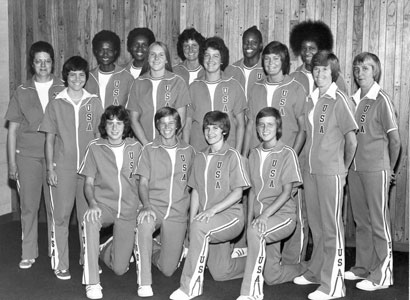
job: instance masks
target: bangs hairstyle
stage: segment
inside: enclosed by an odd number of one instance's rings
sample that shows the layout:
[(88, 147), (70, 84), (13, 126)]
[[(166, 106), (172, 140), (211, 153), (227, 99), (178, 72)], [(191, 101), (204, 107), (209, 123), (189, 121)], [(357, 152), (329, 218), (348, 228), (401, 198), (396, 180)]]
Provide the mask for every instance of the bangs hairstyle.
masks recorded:
[(188, 42), (188, 40), (193, 40), (197, 42), (199, 46), (199, 49), (201, 49), (203, 44), (205, 40), (201, 33), (200, 33), (194, 28), (188, 28), (190, 29), (186, 29), (178, 36), (177, 49), (177, 53), (181, 60), (184, 61), (186, 60), (183, 49), (183, 43)]
[(281, 68), (284, 75), (285, 75), (289, 74), (290, 70), (290, 57), (289, 52), (287, 46), (277, 41), (273, 41), (268, 44), (263, 50), (262, 55), (262, 65), (265, 70), (264, 60), (264, 56), (270, 54), (274, 54), (279, 55), (281, 60), (282, 66)]
[(293, 52), (297, 56), (299, 56), (302, 48), (302, 43), (306, 41), (310, 41), (314, 42), (317, 46), (319, 50), (323, 50), (332, 51), (333, 45), (333, 36), (331, 31), (328, 25), (321, 21), (317, 21), (307, 20), (295, 25), (291, 31), (290, 36), (290, 46)]
[(328, 66), (330, 65), (331, 70), (332, 82), (336, 82), (339, 76), (340, 70), (339, 60), (338, 59), (336, 55), (331, 52), (323, 50), (318, 52), (312, 57), (312, 66), (313, 68), (317, 66)]
[(148, 61), (149, 57), (149, 54), (153, 47), (157, 45), (161, 47), (164, 50), (166, 57), (165, 69), (170, 72), (172, 72), (172, 69), (170, 55), (168, 48), (166, 44), (160, 41), (154, 41), (149, 47), (147, 56), (144, 61), (141, 71), (141, 75), (149, 71), (150, 70), (150, 66)]
[[(256, 117), (256, 125), (258, 125), (261, 118), (268, 117), (274, 117), (276, 122), (277, 127), (276, 134), (276, 139), (278, 140), (281, 138), (282, 134), (282, 120), (281, 116), (279, 112), (276, 108), (270, 107), (265, 107), (259, 111)], [(259, 140), (262, 141), (260, 137), (259, 136), (258, 132), (257, 132)]]
[(89, 65), (87, 61), (83, 58), (79, 56), (71, 56), (64, 64), (62, 70), (62, 78), (66, 87), (68, 86), (67, 77), (68, 79), (68, 74), (72, 71), (84, 71), (84, 72), (86, 76), (86, 82), (88, 81), (89, 75)]
[(201, 65), (203, 66), (204, 58), (205, 51), (209, 48), (212, 48), (219, 51), (221, 56), (221, 69), (223, 72), (228, 65), (229, 63), (229, 50), (222, 39), (216, 36), (206, 39), (202, 48), (200, 48), (199, 54), (198, 58)]
[(169, 107), (163, 107), (159, 109), (158, 109), (154, 117), (155, 125), (155, 127), (158, 131), (159, 133), (159, 124), (161, 119), (165, 117), (172, 116), (174, 119), (176, 123), (176, 133), (178, 134), (182, 127), (182, 124), (180, 116), (178, 112), (175, 108)]
[(376, 82), (379, 83), (381, 76), (381, 64), (379, 59), (378, 56), (372, 53), (368, 52), (363, 52), (357, 55), (356, 55), (353, 61), (353, 67), (357, 65), (364, 64), (362, 63), (368, 62), (372, 65), (373, 69), (373, 77)]
[(95, 53), (95, 52), (101, 43), (105, 42), (109, 42), (113, 45), (114, 49), (116, 52), (115, 61), (119, 57), (121, 50), (121, 42), (119, 36), (115, 33), (111, 31), (107, 30), (102, 30), (95, 35), (92, 41), (92, 45), (93, 53)]
[(221, 129), (224, 136), (224, 141), (226, 141), (229, 135), (230, 129), (230, 122), (229, 117), (226, 113), (219, 111), (211, 111), (207, 113), (206, 113), (203, 120), (203, 132), (205, 132), (206, 127), (210, 125), (214, 125), (219, 127)]
[(29, 50), (28, 64), (31, 72), (34, 76), (35, 70), (33, 65), (35, 57), (36, 54), (40, 52), (44, 52), (49, 54), (52, 61), (52, 66), (51, 73), (55, 72), (54, 71), (54, 62), (55, 64), (54, 52), (53, 47), (48, 43), (44, 41), (39, 41), (32, 44)]
[(253, 26), (244, 31), (242, 37), (242, 42), (245, 39), (246, 35), (252, 33), (256, 35), (256, 36), (259, 40), (260, 44), (264, 44), (263, 43), (262, 35), (260, 31), (257, 27), (258, 26)]
[(101, 120), (99, 125), (98, 128), (102, 138), (107, 139), (108, 137), (106, 130), (107, 120), (112, 120), (116, 117), (119, 121), (123, 121), (124, 125), (124, 130), (122, 135), (122, 139), (132, 136), (131, 131), (131, 122), (128, 111), (125, 107), (121, 105), (117, 106), (113, 105), (109, 105), (105, 110), (101, 117)]
[(155, 43), (155, 36), (154, 34), (149, 28), (145, 27), (138, 27), (140, 28), (135, 28), (129, 32), (128, 36), (127, 37), (127, 48), (128, 52), (129, 52), (136, 37), (141, 36), (145, 37), (148, 41), (148, 45), (151, 45), (154, 41)]

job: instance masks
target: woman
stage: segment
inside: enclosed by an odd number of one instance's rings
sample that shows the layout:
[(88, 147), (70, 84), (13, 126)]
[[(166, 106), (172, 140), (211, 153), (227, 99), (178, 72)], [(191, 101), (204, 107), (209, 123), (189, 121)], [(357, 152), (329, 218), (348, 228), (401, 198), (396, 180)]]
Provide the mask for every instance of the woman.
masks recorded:
[(196, 79), (190, 86), (189, 91), (192, 102), (188, 116), (184, 136), (197, 151), (201, 151), (208, 146), (202, 131), (202, 122), (205, 114), (210, 111), (219, 110), (228, 114), (231, 125), (231, 133), (227, 142), (241, 152), (245, 126), (245, 119), (244, 112), (246, 108), (246, 99), (244, 91), (239, 82), (231, 77), (225, 76), (223, 72), (229, 63), (229, 51), (222, 39), (218, 37), (213, 37), (206, 40), (203, 47), (200, 52), (199, 59), (205, 70), (205, 76)]
[(344, 230), (342, 219), (343, 190), (348, 169), (352, 161), (357, 144), (355, 133), (357, 125), (349, 106), (347, 97), (339, 90), (335, 82), (337, 78), (339, 66), (335, 55), (327, 51), (320, 51), (312, 57), (312, 72), (317, 88), (309, 95), (305, 108), (305, 124), (307, 136), (305, 148), (307, 157), (303, 175), (308, 219), (313, 239), (313, 250), (307, 271), (302, 275), (294, 279), (294, 283), (301, 285), (320, 283), (319, 288), (307, 296), (312, 300), (322, 300), (338, 298), (345, 296), (344, 273)]
[[(17, 187), (19, 192), (20, 200), (22, 231), (22, 259), (19, 264), (20, 269), (27, 269), (31, 267), (38, 255), (38, 212), (42, 190), (43, 192), (47, 214), (49, 246), (51, 242), (51, 225), (50, 196), (46, 178), (46, 166), (44, 154), (45, 135), (37, 130), (43, 118), (45, 108), (50, 99), (54, 98), (57, 93), (64, 89), (63, 83), (53, 75), (54, 63), (54, 50), (50, 44), (41, 40), (31, 46), (29, 52), (29, 63), (33, 77), (25, 83), (17, 88), (9, 104), (5, 119), (9, 121), (7, 138), (8, 144), (8, 173), (9, 179), (17, 181)], [(50, 245), (47, 255), (51, 256)]]
[(168, 47), (162, 42), (156, 41), (149, 46), (148, 58), (144, 63), (141, 74), (135, 81), (131, 89), (127, 107), (130, 111), (133, 131), (135, 135), (143, 145), (151, 141), (157, 136), (155, 128), (154, 116), (157, 110), (162, 107), (167, 106), (175, 108), (178, 112), (181, 118), (182, 126), (184, 126), (186, 118), (186, 109), (190, 102), (190, 98), (186, 84), (182, 78), (172, 72), (171, 62)]
[(355, 114), (356, 121), (359, 125), (357, 137), (358, 146), (352, 166), (349, 172), (349, 188), (354, 219), (356, 226), (356, 263), (350, 270), (345, 273), (345, 279), (350, 280), (364, 279), (356, 284), (356, 287), (362, 290), (371, 291), (387, 288), (393, 284), (392, 242), (388, 201), (390, 184), (394, 182), (394, 169), (398, 159), (400, 148), (400, 141), (397, 122), (393, 105), (388, 95), (378, 84), (381, 74), (381, 66), (378, 57), (372, 53), (364, 52), (355, 57), (353, 63), (353, 72), (355, 80), (359, 87), (358, 91), (352, 96), (357, 106)]
[(178, 37), (177, 48), (178, 55), (182, 61), (181, 63), (173, 67), (174, 72), (182, 77), (188, 85), (192, 83), (195, 78), (203, 76), (204, 70), (199, 61), (198, 57), (200, 49), (205, 39), (200, 33), (193, 28), (189, 28), (184, 30)]

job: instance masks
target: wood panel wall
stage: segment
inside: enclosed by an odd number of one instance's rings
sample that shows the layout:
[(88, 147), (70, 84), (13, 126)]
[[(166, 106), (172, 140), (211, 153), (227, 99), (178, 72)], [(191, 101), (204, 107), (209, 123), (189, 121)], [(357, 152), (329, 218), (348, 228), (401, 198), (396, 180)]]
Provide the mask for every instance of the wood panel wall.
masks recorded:
[[(289, 33), (294, 25), (306, 19), (322, 20), (331, 27), (335, 40), (334, 51), (340, 60), (343, 75), (352, 91), (356, 90), (352, 75), (352, 61), (355, 55), (363, 51), (369, 51), (379, 55), (383, 68), (381, 85), (391, 95), (397, 110), (402, 144), (402, 150), (397, 177), (397, 184), (392, 188), (390, 204), (393, 223), (394, 242), (408, 248), (409, 228), (409, 164), (408, 160), (409, 148), (409, 127), (410, 41), (410, 0), (68, 0), (9, 0), (10, 55), (10, 86), (12, 90), (27, 78), (26, 56), (31, 43), (40, 40), (46, 40), (56, 48), (56, 73), (59, 74), (64, 60), (73, 55), (81, 55), (90, 61), (93, 67), (96, 63), (91, 50), (91, 42), (94, 34), (103, 29), (113, 30), (121, 37), (122, 47), (119, 63), (126, 63), (131, 58), (126, 50), (126, 38), (129, 31), (135, 27), (147, 26), (152, 29), (158, 40), (164, 41), (169, 45), (173, 62), (178, 62), (176, 43), (178, 34), (187, 27), (194, 27), (206, 37), (217, 35), (224, 39), (230, 50), (230, 63), (241, 58), (241, 37), (243, 31), (254, 24), (262, 31), (265, 44), (275, 39), (288, 45)], [(347, 235), (353, 237), (353, 227), (351, 215), (347, 215)], [(300, 63), (299, 58), (292, 56), (292, 70)]]

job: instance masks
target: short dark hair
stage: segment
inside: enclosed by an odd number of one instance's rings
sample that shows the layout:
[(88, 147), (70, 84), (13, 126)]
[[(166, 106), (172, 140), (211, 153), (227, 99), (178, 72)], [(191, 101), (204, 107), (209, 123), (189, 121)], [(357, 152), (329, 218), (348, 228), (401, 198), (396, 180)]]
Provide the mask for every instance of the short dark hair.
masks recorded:
[(254, 33), (257, 37), (259, 39), (260, 43), (263, 43), (262, 33), (260, 31), (257, 27), (256, 25), (253, 26), (247, 29), (243, 32), (242, 39), (243, 40), (247, 34), (252, 33)]
[(205, 40), (203, 47), (200, 49), (198, 58), (201, 65), (203, 66), (204, 58), (205, 51), (209, 48), (212, 48), (219, 51), (221, 55), (221, 63), (222, 61), (221, 69), (223, 72), (229, 63), (229, 50), (225, 44), (222, 38), (215, 36)]
[(353, 61), (353, 67), (356, 65), (364, 63), (365, 61), (369, 61), (372, 63), (373, 69), (373, 77), (376, 82), (379, 83), (381, 75), (381, 63), (377, 55), (374, 54), (369, 52), (363, 52), (357, 55), (356, 55)]
[(262, 56), (262, 65), (265, 70), (264, 60), (264, 56), (270, 54), (274, 54), (279, 55), (281, 60), (282, 66), (281, 68), (284, 75), (289, 74), (290, 68), (290, 57), (289, 52), (287, 46), (277, 41), (272, 41), (263, 49)]
[(113, 105), (111, 105), (106, 108), (104, 112), (101, 116), (100, 124), (99, 124), (98, 128), (102, 138), (107, 139), (108, 137), (107, 133), (105, 128), (107, 123), (107, 120), (112, 120), (116, 117), (119, 121), (123, 121), (124, 125), (124, 130), (122, 136), (123, 140), (124, 139), (131, 136), (131, 122), (128, 110), (123, 106), (121, 105), (117, 106)]
[(317, 66), (326, 66), (330, 65), (331, 69), (332, 82), (336, 82), (339, 76), (340, 70), (339, 60), (335, 54), (329, 51), (325, 50), (321, 50), (316, 53), (312, 58), (312, 68), (316, 67)]
[(35, 75), (35, 70), (33, 66), (33, 64), (36, 53), (43, 52), (44, 52), (49, 54), (52, 61), (52, 68), (51, 73), (55, 72), (54, 71), (54, 65), (55, 61), (54, 54), (54, 50), (52, 46), (47, 42), (43, 41), (39, 41), (32, 44), (29, 50), (28, 64), (30, 68), (31, 73)]
[(188, 28), (183, 31), (178, 37), (177, 48), (177, 53), (179, 57), (180, 57), (182, 61), (186, 60), (183, 49), (183, 43), (188, 41), (189, 40), (193, 40), (197, 42), (201, 50), (201, 48), (205, 40), (201, 33), (200, 33), (194, 28)]
[(159, 124), (161, 119), (168, 116), (172, 116), (174, 119), (176, 123), (176, 133), (178, 133), (182, 127), (182, 124), (180, 116), (177, 110), (174, 108), (168, 106), (158, 109), (154, 117), (155, 124), (155, 128), (159, 131)]
[(222, 132), (224, 136), (224, 140), (227, 140), (228, 137), (230, 132), (230, 121), (229, 117), (226, 113), (219, 111), (210, 111), (205, 114), (203, 121), (203, 132), (205, 132), (206, 127), (209, 125), (215, 125), (221, 128)]
[(129, 51), (135, 38), (138, 36), (142, 36), (146, 37), (148, 41), (148, 45), (151, 45), (154, 41), (155, 43), (155, 36), (154, 34), (149, 28), (145, 27), (137, 27), (139, 28), (134, 28), (134, 29), (130, 31), (127, 37), (127, 50)]
[(92, 45), (93, 53), (94, 53), (99, 45), (104, 42), (108, 42), (112, 43), (113, 46), (115, 51), (116, 51), (116, 55), (115, 60), (119, 57), (121, 50), (121, 41), (118, 35), (115, 33), (111, 31), (107, 30), (102, 30), (95, 35), (92, 41)]
[(86, 81), (88, 80), (89, 76), (89, 65), (87, 61), (83, 58), (79, 56), (71, 56), (64, 64), (62, 70), (62, 78), (66, 87), (68, 86), (67, 77), (68, 79), (68, 74), (72, 71), (84, 71), (84, 72), (86, 76)]
[(156, 45), (160, 46), (164, 50), (166, 57), (167, 62), (165, 64), (165, 69), (171, 72), (172, 72), (172, 68), (169, 50), (168, 51), (168, 46), (163, 42), (159, 41), (155, 41), (150, 45), (148, 50), (148, 54), (143, 63), (143, 65), (141, 71), (141, 75), (149, 71), (150, 68), (148, 60), (149, 56), (149, 53), (154, 46)]
[[(270, 107), (265, 107), (260, 110), (256, 116), (256, 120), (255, 124), (258, 125), (260, 119), (266, 117), (273, 117), (275, 118), (277, 127), (276, 132), (276, 139), (278, 140), (281, 138), (282, 134), (282, 119), (280, 113), (276, 108)], [(260, 139), (258, 132), (257, 131), (258, 137)]]

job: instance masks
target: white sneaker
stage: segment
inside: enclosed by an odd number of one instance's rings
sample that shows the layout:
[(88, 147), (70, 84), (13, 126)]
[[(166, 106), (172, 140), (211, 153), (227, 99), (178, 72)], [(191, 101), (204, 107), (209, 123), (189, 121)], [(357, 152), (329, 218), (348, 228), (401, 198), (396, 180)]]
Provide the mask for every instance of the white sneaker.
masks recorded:
[(341, 298), (340, 296), (333, 296), (326, 294), (325, 293), (318, 290), (316, 290), (308, 295), (308, 299), (313, 300), (328, 300), (332, 299)]
[(27, 269), (31, 268), (34, 263), (35, 263), (35, 259), (24, 259), (20, 261), (19, 266), (20, 269)]
[(181, 289), (177, 289), (170, 295), (169, 299), (174, 300), (189, 300), (194, 298), (195, 297), (191, 297), (184, 293)]
[(149, 297), (153, 296), (153, 291), (151, 285), (142, 285), (138, 287), (138, 291), (137, 292), (139, 297)]
[(246, 257), (247, 255), (247, 249), (248, 251), (247, 247), (243, 247), (245, 248), (234, 248), (232, 254), (231, 253), (231, 258), (235, 258)]
[(244, 296), (243, 295), (239, 296), (236, 300), (263, 300), (263, 295), (257, 296)]
[(346, 271), (345, 274), (344, 278), (346, 279), (344, 280), (353, 280), (366, 279), (364, 278), (356, 275), (351, 271)]
[(293, 280), (294, 283), (298, 285), (304, 285), (317, 284), (314, 282), (310, 281), (307, 279), (302, 275), (301, 276), (295, 277)]
[(102, 288), (99, 282), (98, 284), (86, 285), (86, 295), (88, 299), (103, 299)]
[(388, 285), (379, 285), (372, 282), (366, 279), (357, 283), (356, 286), (359, 289), (367, 291), (374, 291), (384, 289), (386, 289), (390, 286)]

